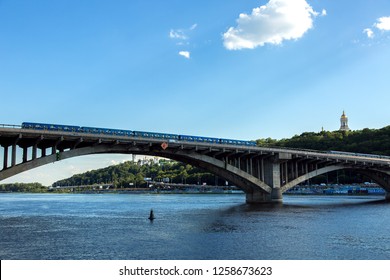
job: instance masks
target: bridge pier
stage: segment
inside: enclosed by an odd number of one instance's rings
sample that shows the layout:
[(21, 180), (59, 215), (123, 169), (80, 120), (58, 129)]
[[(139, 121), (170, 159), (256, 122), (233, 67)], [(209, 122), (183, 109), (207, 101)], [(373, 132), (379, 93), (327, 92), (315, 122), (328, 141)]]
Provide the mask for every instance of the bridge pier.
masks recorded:
[(255, 190), (251, 193), (246, 193), (246, 202), (251, 204), (256, 203), (282, 203), (283, 199), (281, 184), (282, 179), (281, 176), (282, 172), (281, 171), (280, 156), (270, 158), (264, 162), (264, 182), (272, 188), (271, 193), (266, 193), (262, 190)]
[(274, 188), (273, 190), (272, 188), (272, 193), (270, 194), (259, 191), (255, 191), (251, 193), (246, 193), (246, 203), (251, 204), (273, 203), (282, 203), (283, 201), (283, 197), (282, 192), (280, 188)]
[(283, 197), (281, 188), (274, 188), (272, 189), (271, 198), (271, 202), (281, 203), (283, 201)]
[(269, 203), (271, 202), (271, 196), (268, 194), (263, 192), (257, 191), (250, 193), (246, 193), (246, 203), (250, 204)]

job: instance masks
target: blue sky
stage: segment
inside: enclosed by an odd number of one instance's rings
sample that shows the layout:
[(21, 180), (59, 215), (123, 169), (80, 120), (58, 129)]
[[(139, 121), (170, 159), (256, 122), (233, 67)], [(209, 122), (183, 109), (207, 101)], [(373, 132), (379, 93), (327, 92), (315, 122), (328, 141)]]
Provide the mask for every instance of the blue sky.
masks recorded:
[[(389, 65), (390, 59), (390, 2), (383, 0), (332, 1), (328, 0), (266, 0), (182, 1), (178, 0), (152, 1), (102, 1), (50, 0), (22, 1), (0, 0), (0, 69), (1, 123), (16, 124), (26, 121), (118, 128), (241, 139), (286, 138), (307, 131), (338, 130), (341, 111), (347, 111), (350, 129), (377, 128), (389, 125), (390, 113), (388, 106), (390, 99)], [(25, 176), (38, 178), (41, 173), (54, 173), (76, 166), (72, 172), (63, 172), (63, 177), (75, 172), (123, 159), (123, 155), (112, 158), (80, 158), (56, 165), (49, 171), (41, 167)]]

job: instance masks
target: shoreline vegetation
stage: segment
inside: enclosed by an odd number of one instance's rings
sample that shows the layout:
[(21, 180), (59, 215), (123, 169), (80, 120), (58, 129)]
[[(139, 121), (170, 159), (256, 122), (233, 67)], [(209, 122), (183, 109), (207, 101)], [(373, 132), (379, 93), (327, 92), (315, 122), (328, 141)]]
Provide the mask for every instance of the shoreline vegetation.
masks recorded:
[[(160, 185), (158, 187), (140, 188), (117, 188), (105, 186), (85, 186), (55, 187), (57, 188), (43, 186), (38, 183), (27, 184), (19, 183), (15, 184), (4, 184), (0, 185), (0, 193), (33, 193), (74, 194), (244, 194), (244, 192), (236, 187), (232, 186), (182, 185), (178, 187), (170, 184)], [(367, 182), (362, 184), (330, 185), (323, 184), (319, 185), (299, 185), (286, 192), (285, 195), (384, 195), (386, 191), (376, 184)]]

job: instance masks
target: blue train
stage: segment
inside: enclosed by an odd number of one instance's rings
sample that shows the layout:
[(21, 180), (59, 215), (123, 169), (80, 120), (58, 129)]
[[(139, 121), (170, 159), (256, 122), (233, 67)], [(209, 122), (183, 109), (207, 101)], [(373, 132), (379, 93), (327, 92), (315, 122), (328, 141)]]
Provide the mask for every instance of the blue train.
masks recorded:
[(21, 127), (24, 129), (45, 130), (57, 131), (74, 132), (80, 133), (99, 134), (112, 135), (132, 137), (137, 137), (159, 139), (165, 140), (171, 142), (179, 141), (196, 142), (200, 142), (214, 144), (243, 145), (241, 146), (257, 146), (256, 141), (249, 141), (217, 138), (196, 136), (182, 135), (162, 133), (150, 132), (136, 131), (116, 129), (101, 128), (91, 127), (84, 127), (69, 125), (49, 124), (41, 123), (23, 122)]

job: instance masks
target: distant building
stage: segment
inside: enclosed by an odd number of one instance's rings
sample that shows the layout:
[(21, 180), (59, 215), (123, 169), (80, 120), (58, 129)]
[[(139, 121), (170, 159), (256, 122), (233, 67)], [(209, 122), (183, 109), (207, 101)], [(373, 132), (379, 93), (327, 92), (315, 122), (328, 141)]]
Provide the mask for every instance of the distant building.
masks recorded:
[(343, 113), (340, 119), (340, 121), (341, 125), (339, 130), (342, 131), (350, 131), (350, 128), (348, 126), (348, 117), (346, 116), (344, 110)]

